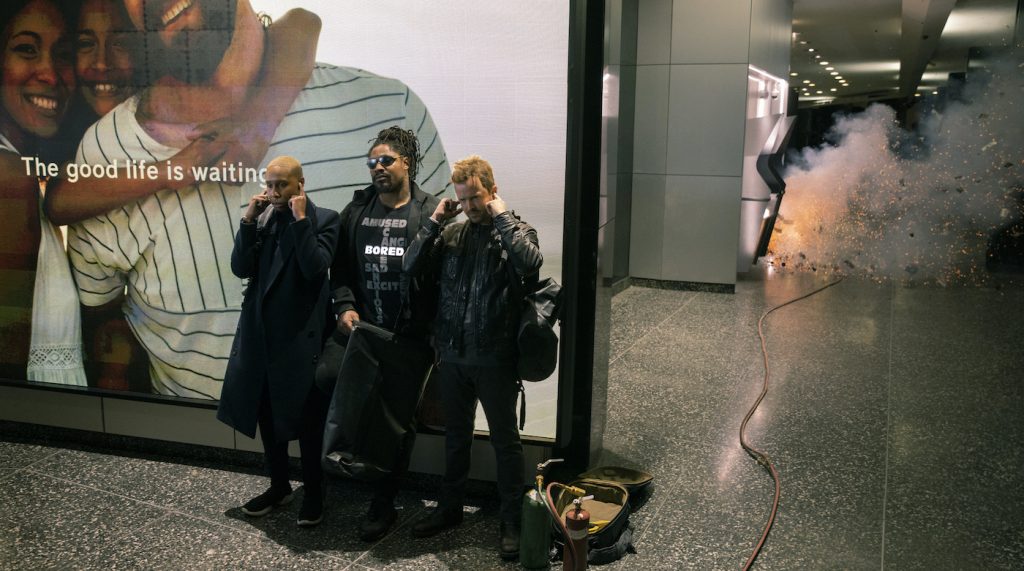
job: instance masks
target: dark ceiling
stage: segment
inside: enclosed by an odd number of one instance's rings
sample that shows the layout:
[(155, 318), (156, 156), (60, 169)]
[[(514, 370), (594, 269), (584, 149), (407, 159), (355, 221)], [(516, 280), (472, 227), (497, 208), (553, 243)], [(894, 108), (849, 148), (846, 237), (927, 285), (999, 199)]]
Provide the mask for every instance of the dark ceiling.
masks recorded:
[(964, 72), (976, 62), (968, 61), (972, 48), (998, 49), (1007, 47), (1020, 40), (1021, 32), (1016, 30), (1019, 14), (1019, 0), (794, 0), (794, 11), (790, 83), (800, 90), (800, 105), (862, 104), (875, 100), (913, 97), (937, 90), (947, 83), (950, 73)]

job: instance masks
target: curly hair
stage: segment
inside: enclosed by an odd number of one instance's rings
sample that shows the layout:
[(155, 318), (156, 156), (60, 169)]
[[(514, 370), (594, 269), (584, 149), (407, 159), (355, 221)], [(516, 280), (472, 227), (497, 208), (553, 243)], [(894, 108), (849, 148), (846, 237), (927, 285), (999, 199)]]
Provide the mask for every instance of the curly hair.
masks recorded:
[(414, 131), (410, 130), (404, 130), (396, 125), (381, 130), (374, 139), (370, 139), (370, 151), (377, 146), (383, 144), (387, 145), (395, 152), (406, 159), (409, 165), (409, 179), (415, 181), (419, 163), (422, 158), (420, 152), (418, 140)]

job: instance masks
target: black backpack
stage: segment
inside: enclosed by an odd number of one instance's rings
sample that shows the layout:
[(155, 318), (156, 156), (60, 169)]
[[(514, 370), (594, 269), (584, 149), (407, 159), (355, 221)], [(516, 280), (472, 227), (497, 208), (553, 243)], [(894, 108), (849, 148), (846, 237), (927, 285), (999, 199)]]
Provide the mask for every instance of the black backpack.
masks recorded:
[(557, 365), (558, 351), (558, 338), (553, 328), (559, 316), (561, 293), (561, 286), (552, 278), (545, 278), (538, 281), (524, 297), (517, 337), (519, 355), (517, 369), (520, 379), (528, 381), (543, 381), (552, 375)]

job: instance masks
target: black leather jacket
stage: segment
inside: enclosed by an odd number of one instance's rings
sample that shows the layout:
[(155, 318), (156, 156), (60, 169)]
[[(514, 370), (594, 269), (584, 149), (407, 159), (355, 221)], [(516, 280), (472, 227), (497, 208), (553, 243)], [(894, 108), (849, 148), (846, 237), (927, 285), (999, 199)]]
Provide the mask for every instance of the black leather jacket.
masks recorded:
[[(422, 226), (403, 257), (403, 271), (413, 278), (435, 272), (440, 274), (440, 297), (437, 316), (434, 324), (435, 342), (442, 358), (461, 357), (464, 351), (464, 327), (467, 311), (471, 312), (471, 330), (465, 333), (472, 338), (477, 354), (503, 359), (516, 356), (516, 333), (526, 284), (537, 279), (543, 259), (539, 249), (536, 230), (509, 211), (494, 217), (492, 227), (463, 222), (441, 226), (431, 219)], [(475, 244), (474, 240), (482, 240), (484, 244)]]

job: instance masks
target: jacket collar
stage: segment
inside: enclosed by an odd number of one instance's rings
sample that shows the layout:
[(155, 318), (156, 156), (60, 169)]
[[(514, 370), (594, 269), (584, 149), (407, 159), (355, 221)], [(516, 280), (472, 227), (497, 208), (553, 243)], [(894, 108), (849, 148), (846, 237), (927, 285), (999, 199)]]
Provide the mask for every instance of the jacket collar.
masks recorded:
[[(292, 254), (295, 248), (295, 244), (294, 240), (285, 238), (282, 233), (282, 239), (277, 242), (277, 252), (272, 255), (269, 276), (264, 285), (264, 295), (276, 283), (286, 262)], [(316, 232), (317, 226), (317, 221), (316, 208), (312, 201), (307, 197), (306, 212), (306, 217), (310, 222), (314, 233)], [(272, 218), (268, 217), (267, 222)]]
[[(273, 217), (274, 211), (273, 207), (267, 207), (257, 218), (257, 229), (262, 229), (270, 223)], [(315, 212), (316, 208), (312, 200), (307, 196), (306, 217), (310, 219), (314, 228), (316, 228), (316, 217)]]

